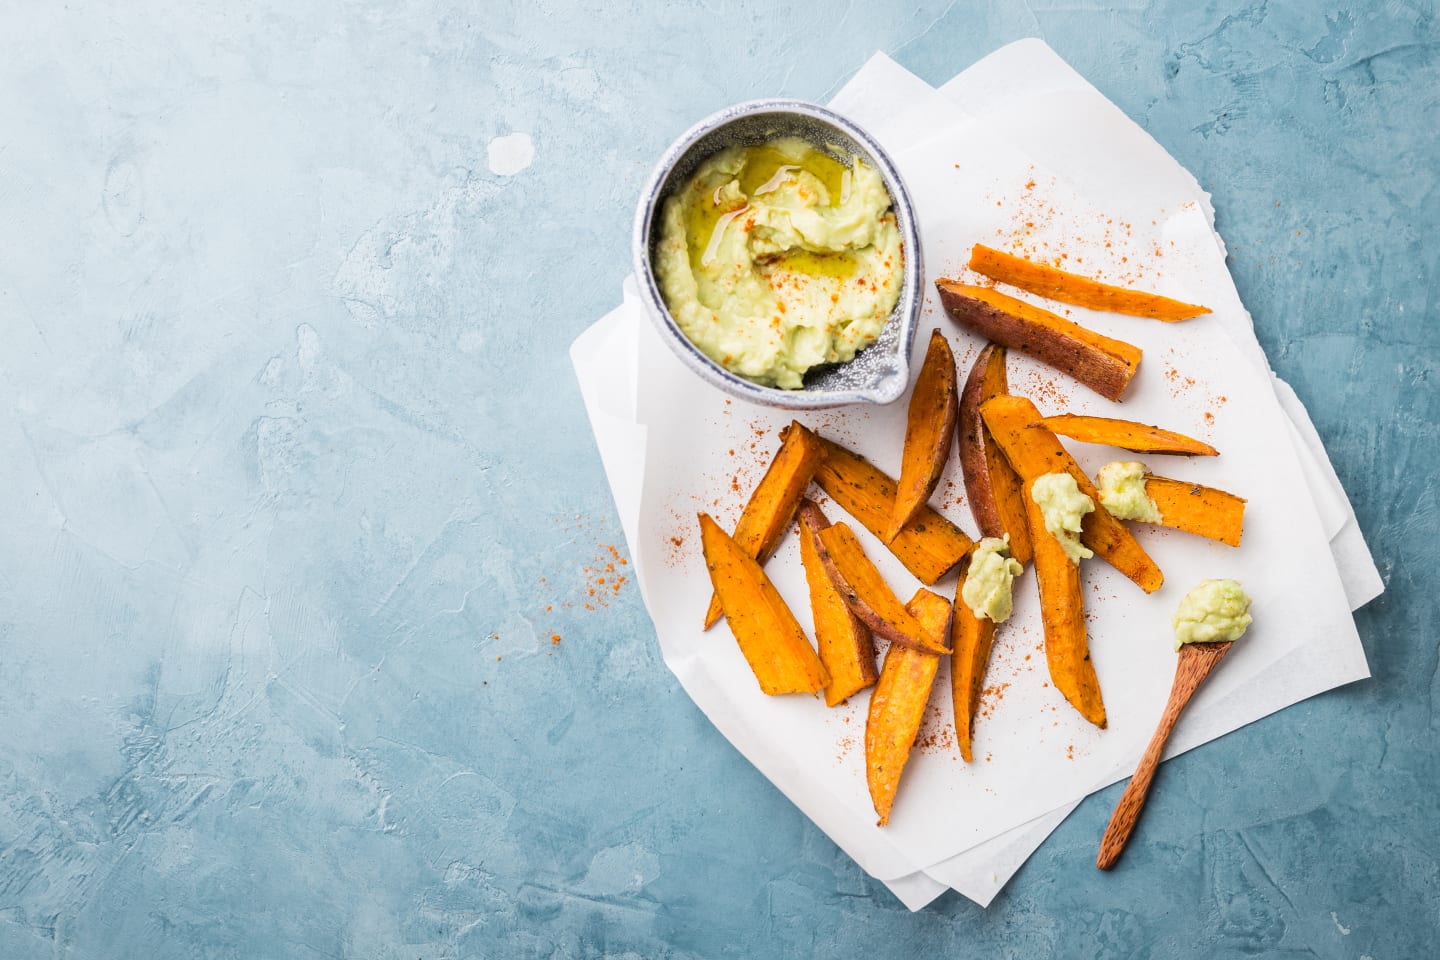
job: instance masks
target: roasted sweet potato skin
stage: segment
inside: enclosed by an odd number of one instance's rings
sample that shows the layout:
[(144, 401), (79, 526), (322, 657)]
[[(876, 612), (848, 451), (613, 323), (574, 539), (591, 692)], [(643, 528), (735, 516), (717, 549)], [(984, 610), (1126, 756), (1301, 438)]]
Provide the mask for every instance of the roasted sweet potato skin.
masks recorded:
[[(853, 518), (884, 543), (888, 534), (896, 491), (895, 481), (862, 457), (839, 444), (821, 438), (827, 454), (814, 476), (815, 483)], [(922, 506), (915, 518), (886, 542), (886, 546), (918, 580), (932, 586), (951, 571), (970, 548), (971, 539), (951, 522), (928, 506)]]
[(1243, 522), (1246, 500), (1223, 490), (1163, 477), (1149, 476), (1145, 480), (1146, 491), (1160, 512), (1163, 526), (1202, 536), (1235, 547), (1240, 546), (1243, 530)]
[(1106, 398), (1119, 401), (1138, 368), (1142, 353), (1138, 347), (1097, 333), (1043, 309), (985, 287), (970, 286), (944, 279), (936, 281), (942, 304), (952, 319), (990, 340), (1028, 355), (1067, 374)]
[(951, 625), (951, 674), (953, 711), (959, 750), (965, 762), (973, 762), (973, 728), (997, 625), (987, 618), (976, 616), (964, 601), (961, 594), (968, 568), (968, 559), (962, 564), (956, 588)]
[[(782, 434), (782, 443), (745, 507), (737, 524), (733, 539), (763, 566), (778, 546), (793, 519), (800, 500), (825, 454), (825, 449), (816, 435), (795, 420)], [(712, 596), (703, 625), (707, 630), (721, 617), (721, 606), (718, 596)]]
[(871, 631), (851, 610), (834, 586), (820, 556), (818, 534), (831, 525), (818, 505), (807, 499), (802, 500), (799, 511), (802, 562), (810, 594), (816, 641), (820, 658), (831, 679), (825, 688), (826, 706), (835, 706), (856, 693), (873, 685), (878, 679), (876, 656)]
[(1034, 553), (1034, 566), (1041, 604), (1045, 653), (1051, 680), (1062, 694), (1087, 720), (1104, 729), (1107, 722), (1098, 680), (1089, 654), (1082, 593), (1078, 564), (1072, 563), (1059, 542), (1045, 530), (1043, 515), (1026, 486), (1025, 497)]
[[(865, 731), (865, 748), (867, 783), (880, 827), (888, 823), (902, 774), (921, 726), (940, 661), (937, 655), (893, 644), (886, 654), (880, 678), (871, 696)], [(905, 608), (929, 632), (945, 635), (949, 630), (951, 606), (945, 599), (922, 588)]]
[(829, 683), (829, 676), (790, 609), (764, 573), (758, 562), (741, 547), (706, 513), (699, 516), (705, 559), (714, 589), (724, 607), (730, 627), (763, 692), (769, 695), (792, 693), (816, 693)]
[(1063, 414), (1041, 419), (1039, 424), (1054, 433), (1083, 442), (1113, 446), (1133, 451), (1192, 456), (1215, 456), (1219, 453), (1213, 446), (1179, 433), (1154, 426), (1122, 419), (1071, 414)]
[(895, 644), (937, 654), (949, 653), (946, 634), (930, 634), (906, 610), (864, 552), (862, 545), (847, 524), (840, 522), (820, 531), (816, 539), (820, 559), (837, 591), (852, 611), (876, 634)]
[[(1054, 434), (1038, 424), (1041, 417), (1031, 401), (1024, 397), (1003, 396), (993, 398), (982, 405), (982, 415), (996, 442), (1022, 480), (1028, 505), (1030, 483), (1047, 473), (1065, 471), (1074, 476), (1078, 488), (1097, 505), (1097, 509), (1085, 516), (1081, 536), (1082, 543), (1147, 592), (1152, 593), (1163, 584), (1163, 573), (1124, 524), (1099, 506), (1099, 493), (1092, 481), (1064, 449)], [(1030, 527), (1032, 549), (1038, 554), (1038, 541), (1045, 528), (1036, 529), (1032, 523)]]
[(901, 469), (893, 511), (889, 540), (902, 528), (914, 520), (933, 492), (945, 468), (952, 443), (958, 411), (958, 394), (955, 361), (948, 339), (937, 329), (932, 332), (924, 362), (909, 403)]
[(981, 244), (973, 246), (969, 268), (996, 280), (1052, 300), (1093, 309), (1173, 322), (1211, 313), (1210, 308), (1186, 303), (1159, 295), (1103, 283), (1094, 279), (1002, 252)]
[(992, 343), (982, 349), (968, 375), (961, 393), (958, 421), (958, 449), (969, 507), (983, 536), (1002, 538), (1009, 534), (1012, 556), (1023, 564), (1029, 564), (1031, 553), (1019, 478), (989, 434), (980, 411), (981, 405), (993, 396), (1008, 394), (1005, 347)]

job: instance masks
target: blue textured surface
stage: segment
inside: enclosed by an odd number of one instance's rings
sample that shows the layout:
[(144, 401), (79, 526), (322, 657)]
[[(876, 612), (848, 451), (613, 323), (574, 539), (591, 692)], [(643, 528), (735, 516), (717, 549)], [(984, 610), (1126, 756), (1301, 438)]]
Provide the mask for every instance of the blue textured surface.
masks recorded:
[[(818, 12), (798, 0), (654, 11), (629, 3), (414, 3), (6, 5), (0, 19), (0, 686), (0, 958), (1013, 956), (1432, 957), (1440, 930), (1440, 770), (1436, 626), (1437, 410), (1440, 37), (1431, 3), (1130, 3), (941, 4), (928, 0)], [(1388, 593), (1358, 617), (1376, 679), (1316, 698), (1168, 765), (1135, 844), (1113, 876), (1090, 865), (1117, 789), (1088, 800), (985, 912), (952, 895), (912, 916), (833, 847), (711, 729), (662, 665), (638, 593), (603, 570), (620, 536), (565, 353), (569, 341), (618, 298), (634, 197), (652, 159), (685, 124), (726, 103), (763, 94), (824, 98), (877, 47), (935, 83), (1007, 40), (1038, 34), (1155, 135), (1212, 191), (1239, 285), (1274, 364), (1310, 407), (1388, 581)], [(509, 178), (487, 169), (490, 140), (517, 130), (534, 137), (534, 164)]]

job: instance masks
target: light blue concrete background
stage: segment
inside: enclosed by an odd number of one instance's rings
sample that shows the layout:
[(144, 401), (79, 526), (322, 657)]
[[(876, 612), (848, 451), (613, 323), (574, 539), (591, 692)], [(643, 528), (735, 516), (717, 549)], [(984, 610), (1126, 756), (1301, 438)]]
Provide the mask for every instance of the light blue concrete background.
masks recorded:
[[(1440, 932), (1440, 675), (1437, 671), (1437, 286), (1440, 282), (1440, 36), (1431, 2), (1129, 2), (811, 4), (794, 0), (698, 5), (622, 2), (53, 4), (16, 1), (0, 14), (0, 958), (885, 957), (1433, 957)], [(878, 47), (935, 83), (1007, 40), (1038, 34), (1156, 136), (1212, 190), (1238, 283), (1273, 362), (1311, 408), (1376, 552), (1389, 592), (1358, 617), (1376, 678), (1307, 702), (1168, 766), (1136, 843), (1113, 876), (1090, 865), (1116, 790), (1092, 798), (1053, 836), (988, 912), (952, 896), (913, 917), (831, 845), (713, 731), (662, 666), (639, 595), (628, 583), (584, 609), (619, 532), (565, 353), (571, 338), (618, 299), (634, 197), (652, 159), (684, 125), (722, 104), (764, 94), (824, 98)], [(518, 130), (534, 138), (534, 164), (510, 178), (488, 171), (489, 141)]]

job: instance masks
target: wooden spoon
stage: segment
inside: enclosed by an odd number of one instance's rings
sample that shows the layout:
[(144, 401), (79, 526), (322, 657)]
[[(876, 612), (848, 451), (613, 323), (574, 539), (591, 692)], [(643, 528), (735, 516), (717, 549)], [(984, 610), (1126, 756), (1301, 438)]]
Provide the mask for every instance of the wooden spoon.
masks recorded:
[(1232, 641), (1187, 644), (1182, 645), (1168, 702), (1154, 734), (1115, 810), (1103, 835), (1096, 864), (1103, 871), (1113, 867), (1135, 827), (1156, 772), (1165, 745), (1182, 711), (1199, 687), (1229, 651)]

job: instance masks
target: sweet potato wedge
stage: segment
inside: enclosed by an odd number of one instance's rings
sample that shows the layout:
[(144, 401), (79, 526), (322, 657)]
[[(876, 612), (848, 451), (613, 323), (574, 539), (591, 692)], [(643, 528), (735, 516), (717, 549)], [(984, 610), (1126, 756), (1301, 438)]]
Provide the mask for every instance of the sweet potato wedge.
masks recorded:
[(1182, 481), (1149, 475), (1145, 482), (1146, 491), (1161, 513), (1161, 525), (1205, 537), (1235, 547), (1240, 546), (1246, 500), (1218, 489)]
[(818, 534), (831, 525), (817, 504), (805, 498), (799, 507), (800, 554), (809, 590), (819, 657), (831, 678), (825, 689), (826, 706), (835, 706), (861, 690), (872, 686), (878, 678), (876, 655), (870, 630), (850, 609), (833, 584), (820, 556)]
[[(1096, 486), (1064, 449), (1054, 434), (1038, 424), (1042, 417), (1028, 398), (999, 395), (981, 406), (982, 415), (997, 444), (1021, 478), (1028, 504), (1030, 485), (1039, 477), (1051, 472), (1066, 471), (1073, 475), (1080, 491), (1091, 498), (1098, 508), (1085, 516), (1081, 536), (1081, 542), (1148, 593), (1158, 590), (1164, 581), (1162, 572), (1124, 524), (1099, 506), (1100, 498)], [(1032, 550), (1038, 555), (1038, 540), (1054, 539), (1031, 523), (1030, 528)]]
[(985, 287), (964, 285), (955, 281), (942, 279), (936, 281), (942, 304), (951, 318), (989, 340), (1026, 354), (1065, 373), (1109, 399), (1119, 401), (1141, 362), (1142, 351), (1132, 344), (1106, 337), (1048, 311)]
[[(889, 532), (896, 490), (895, 481), (859, 455), (836, 443), (822, 439), (826, 454), (813, 479), (842, 509), (883, 542)], [(959, 528), (928, 506), (922, 506), (916, 517), (885, 544), (913, 576), (928, 585), (934, 584), (952, 570), (969, 549), (972, 541)]]
[(937, 328), (932, 333), (924, 362), (910, 399), (902, 458), (902, 466), (893, 509), (889, 539), (914, 519), (933, 492), (944, 470), (952, 444), (958, 410), (957, 380), (955, 361), (948, 340)]
[[(1045, 654), (1051, 680), (1068, 701), (1089, 721), (1104, 729), (1107, 722), (1099, 685), (1089, 654), (1082, 593), (1078, 564), (1071, 562), (1060, 542), (1046, 531), (1043, 516), (1026, 486), (1025, 498), (1034, 554), (1034, 566), (1041, 604)], [(1105, 512), (1097, 507), (1095, 513)]]
[[(793, 519), (800, 500), (825, 452), (818, 436), (793, 420), (791, 425), (782, 432), (782, 443), (740, 515), (733, 538), (743, 549), (763, 565), (774, 552)], [(718, 596), (713, 594), (705, 617), (704, 628), (708, 630), (721, 617), (722, 607)]]
[(788, 606), (765, 575), (758, 562), (741, 547), (707, 514), (701, 513), (699, 517), (704, 555), (714, 589), (724, 608), (732, 631), (763, 692), (769, 695), (818, 692), (829, 683), (828, 674)]
[(967, 763), (973, 760), (972, 746), (974, 717), (977, 710), (996, 629), (995, 622), (985, 617), (976, 617), (961, 597), (968, 566), (968, 559), (962, 563), (954, 601), (951, 625), (951, 665), (952, 699), (957, 739), (962, 757)]
[(1088, 277), (1011, 255), (977, 243), (973, 248), (969, 264), (970, 268), (995, 280), (1049, 299), (1087, 308), (1173, 322), (1213, 312), (1209, 308), (1182, 302), (1158, 295), (1103, 283)]
[(837, 591), (851, 610), (876, 634), (896, 644), (935, 654), (949, 653), (946, 634), (930, 634), (906, 610), (865, 553), (861, 544), (847, 524), (840, 522), (819, 532), (816, 540), (821, 561)]
[(1210, 445), (1179, 433), (1129, 420), (1071, 414), (1063, 414), (1043, 418), (1037, 423), (1054, 433), (1083, 442), (1113, 446), (1132, 451), (1197, 456), (1216, 456), (1219, 452)]
[(993, 396), (1008, 394), (1005, 347), (992, 343), (982, 349), (967, 377), (961, 393), (959, 408), (958, 450), (969, 507), (983, 536), (1002, 538), (1009, 534), (1012, 556), (1023, 564), (1029, 564), (1031, 553), (1019, 478), (989, 434), (980, 411), (980, 406)]
[[(880, 827), (888, 823), (900, 780), (923, 719), (940, 660), (938, 656), (896, 644), (889, 647), (879, 680), (871, 696), (865, 731), (865, 748), (867, 783)], [(922, 588), (904, 609), (928, 631), (942, 635), (948, 631), (952, 607), (944, 598)]]

